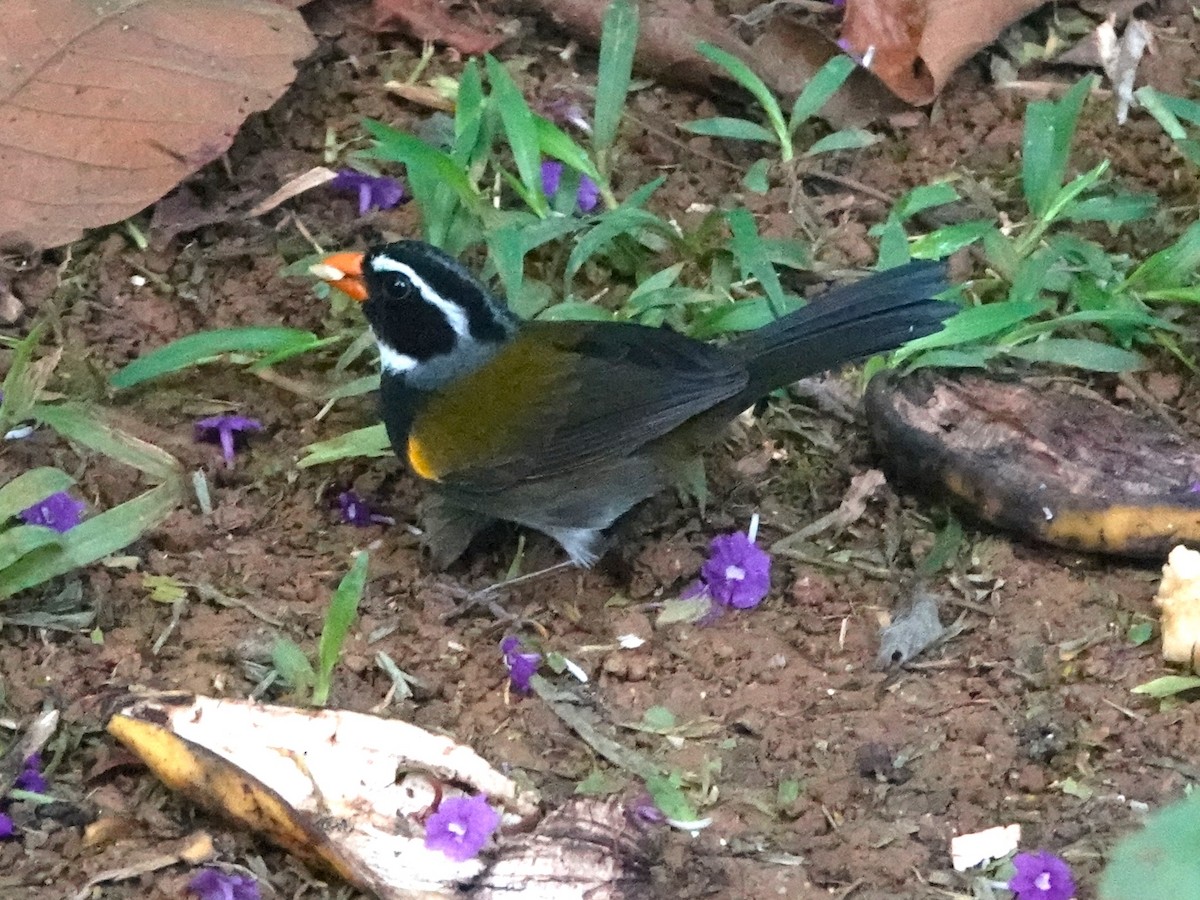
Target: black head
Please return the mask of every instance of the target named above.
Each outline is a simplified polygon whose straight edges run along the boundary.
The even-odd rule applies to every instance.
[[[437,357],[451,357],[460,350],[475,357],[481,345],[500,344],[512,334],[516,323],[506,308],[465,268],[442,250],[420,241],[401,241],[372,249],[363,256],[360,276],[367,295],[362,306],[378,343],[384,368],[398,373],[411,371]]]

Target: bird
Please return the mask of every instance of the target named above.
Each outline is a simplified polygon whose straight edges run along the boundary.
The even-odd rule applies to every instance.
[[[734,334],[722,343],[696,340],[670,328],[617,321],[522,321],[463,264],[430,243],[403,239],[366,250],[334,253],[312,268],[316,274],[360,304],[379,349],[381,417],[393,450],[428,489],[421,510],[424,538],[436,564],[444,568],[460,557],[477,534],[499,519],[550,535],[577,566],[590,567],[607,548],[604,533],[622,514],[670,485],[680,484],[698,455],[732,419],[774,390],[804,378],[936,332],[959,307],[934,297],[949,288],[943,263],[916,261],[829,289],[821,297],[755,330]]]

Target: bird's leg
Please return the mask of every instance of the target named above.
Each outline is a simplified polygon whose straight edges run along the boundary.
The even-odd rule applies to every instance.
[[[559,570],[572,567],[576,564],[568,560],[536,571],[504,579],[481,589],[465,593],[458,607],[443,618],[443,622],[449,622],[462,616],[479,606],[486,606],[496,618],[511,623],[520,624],[523,620],[504,609],[495,599],[496,594],[520,584],[532,581]]]

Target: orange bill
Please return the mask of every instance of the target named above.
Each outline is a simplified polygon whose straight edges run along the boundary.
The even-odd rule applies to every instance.
[[[367,300],[367,291],[363,276],[362,266],[364,254],[360,252],[342,252],[327,257],[320,263],[312,267],[312,272],[354,300],[361,302]]]

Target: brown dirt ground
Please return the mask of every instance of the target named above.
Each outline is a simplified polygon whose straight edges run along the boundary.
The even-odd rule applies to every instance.
[[[562,572],[507,593],[502,603],[546,628],[546,643],[582,664],[598,707],[614,722],[637,721],[649,706],[667,706],[682,722],[710,720],[715,733],[672,747],[660,738],[622,731],[623,738],[686,772],[711,774],[713,824],[696,837],[667,833],[655,877],[661,897],[970,897],[970,883],[950,868],[949,837],[1002,823],[1022,822],[1026,845],[1059,851],[1077,868],[1087,898],[1113,841],[1138,822],[1131,800],[1156,806],[1177,796],[1194,773],[1187,749],[1200,743],[1200,721],[1188,705],[1161,712],[1131,696],[1128,689],[1163,673],[1154,643],[1133,648],[1124,637],[1129,623],[1150,614],[1156,570],[1036,548],[972,530],[949,579],[934,579],[947,619],[963,614],[964,632],[903,673],[890,676],[872,667],[881,618],[909,587],[913,563],[929,548],[940,513],[887,493],[855,525],[819,539],[820,564],[778,557],[770,597],[762,608],[704,624],[653,628],[653,605],[694,578],[708,540],[762,512],[765,539],[773,540],[837,507],[852,476],[871,465],[864,433],[797,401],[737,427],[712,458],[713,496],[706,517],[668,497],[654,501],[624,530],[621,551],[593,572]],[[372,660],[382,650],[425,686],[388,712],[471,744],[494,763],[523,769],[554,805],[600,762],[537,698],[507,700],[497,646],[504,627],[485,614],[444,622],[459,587],[480,588],[503,577],[516,543],[503,534],[446,575],[432,573],[405,528],[359,530],[340,524],[329,497],[350,484],[403,522],[411,521],[417,491],[390,460],[297,471],[291,465],[302,445],[372,421],[371,401],[345,402],[317,422],[318,403],[229,367],[213,366],[118,399],[137,431],[208,474],[217,508],[210,517],[189,506],[129,550],[136,567],[94,566],[20,600],[31,608],[79,588],[104,637],[6,626],[0,636],[4,716],[19,722],[48,703],[65,713],[49,774],[62,805],[40,811],[14,806],[25,837],[0,845],[0,898],[62,898],[99,872],[147,857],[166,841],[200,826],[214,833],[224,858],[267,871],[279,897],[347,897],[348,889],[325,884],[277,851],[196,812],[122,757],[100,730],[107,698],[132,685],[242,697],[255,687],[245,660],[260,660],[278,630],[313,648],[328,598],[356,547],[372,549],[368,592],[335,682],[333,705],[366,711],[381,703],[391,682]],[[330,314],[302,282],[279,278],[280,261],[307,252],[297,221],[328,248],[416,230],[411,207],[356,219],[352,202],[317,190],[258,220],[228,220],[139,253],[114,229],[30,269],[15,284],[20,295],[54,314],[55,336],[66,348],[62,388],[97,396],[102,375],[138,354],[201,328],[257,323],[326,329]],[[320,160],[327,125],[348,136],[364,114],[414,126],[419,112],[384,95],[380,75],[411,68],[416,54],[403,44],[392,51],[363,28],[364,5],[336,1],[307,7],[322,46],[285,99],[246,127],[226,160],[195,175],[189,185],[206,204],[248,189],[261,195]],[[1000,198],[1015,175],[1023,98],[996,93],[973,63],[938,102],[932,124],[923,118],[870,152],[836,161],[830,170],[892,195],[952,170],[971,175]],[[634,98],[626,170],[630,185],[668,173],[658,209],[684,219],[692,202],[731,203],[747,153],[703,138],[679,138],[648,123],[690,120],[713,106],[708,99],[655,86]],[[1087,121],[1081,157],[1110,156],[1118,175],[1162,194],[1166,206],[1195,202],[1195,180],[1178,174],[1157,127],[1142,118],[1119,132],[1098,104]],[[82,457],[46,431],[3,447],[0,482],[34,465],[56,464],[78,474],[90,507],[104,509],[137,493],[137,479],[95,457]],[[839,265],[870,260],[866,231],[885,207],[861,191],[820,183],[811,201],[828,231],[821,256]],[[561,61],[562,36],[532,31],[520,43],[528,92],[547,97],[589,78],[589,60]],[[193,419],[229,405],[267,426],[231,472],[189,435]],[[159,652],[151,648],[171,620],[171,608],[150,601],[142,579],[147,572],[212,586],[283,623],[280,630],[245,609],[192,599]],[[1176,29],[1149,70],[1167,87],[1199,74],[1195,23],[1179,2],[1154,20]],[[188,873],[176,867],[99,888],[90,896],[115,899],[179,897]],[[793,233],[786,197],[779,188],[765,198],[745,197],[770,232]],[[85,847],[80,824],[98,814],[126,821],[125,837],[101,847]],[[872,753],[905,760],[890,782],[863,772]],[[633,632],[648,642],[637,651],[575,651]],[[800,799],[781,811],[772,805],[779,783],[800,780]],[[526,569],[556,561],[556,550],[534,537]],[[1200,393],[1193,381],[1172,404],[1194,416]],[[297,364],[280,372],[301,381],[320,377]],[[455,65],[439,54],[432,70],[454,73]]]

